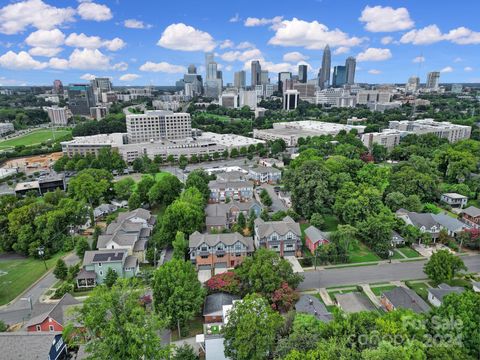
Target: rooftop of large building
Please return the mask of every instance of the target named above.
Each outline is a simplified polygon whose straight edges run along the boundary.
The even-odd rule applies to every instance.
[[[63,142],[60,144],[65,145],[83,145],[81,144],[88,145],[111,145],[115,146],[122,145],[123,141],[124,133],[112,133],[110,134],[102,134],[87,136],[82,136],[76,137],[72,140]]]
[[[266,141],[261,140],[233,134],[219,134],[211,132],[204,132],[196,139],[199,140],[212,141],[218,144],[230,147],[246,146],[255,145],[260,143],[264,144]]]
[[[331,123],[318,121],[305,120],[305,121],[279,122],[273,124],[274,129],[290,129],[303,130],[317,132],[325,134],[336,134],[342,130],[350,131],[352,129],[356,129],[359,133],[363,133],[365,129],[365,126],[357,125],[347,125],[335,123]]]

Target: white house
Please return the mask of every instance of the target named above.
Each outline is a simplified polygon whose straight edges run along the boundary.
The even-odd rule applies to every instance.
[[[468,197],[465,196],[457,193],[444,193],[443,195],[442,193],[440,200],[445,203],[451,206],[452,207],[457,207],[461,208],[465,207],[468,201]]]

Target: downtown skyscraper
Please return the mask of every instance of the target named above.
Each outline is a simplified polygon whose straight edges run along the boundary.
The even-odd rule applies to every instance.
[[[355,75],[356,63],[356,59],[353,57],[348,57],[346,60],[345,64],[346,70],[346,83],[349,85],[353,85],[355,82]]]
[[[261,66],[259,61],[256,60],[251,62],[251,86],[254,87],[261,84]]]
[[[330,49],[328,45],[326,45],[324,49],[322,60],[322,66],[319,72],[319,84],[318,84],[321,89],[325,89],[329,87],[330,85],[331,62],[331,53]]]

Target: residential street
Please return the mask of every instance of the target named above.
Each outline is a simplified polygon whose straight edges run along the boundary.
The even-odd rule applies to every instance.
[[[315,289],[322,288],[345,285],[352,285],[376,282],[383,282],[422,279],[427,277],[423,271],[423,267],[426,261],[417,261],[367,266],[361,266],[313,271],[303,272],[304,280],[299,286],[299,290]],[[475,255],[471,256],[464,256],[462,258],[469,272],[480,272],[480,255]]]

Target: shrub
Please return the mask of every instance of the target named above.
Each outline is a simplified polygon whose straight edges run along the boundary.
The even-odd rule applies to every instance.
[[[57,288],[53,296],[54,299],[59,299],[65,295],[67,293],[72,293],[74,290],[74,285],[73,283],[65,282],[58,288]]]
[[[209,293],[224,292],[232,294],[238,294],[240,290],[240,283],[239,279],[235,273],[231,271],[219,274],[218,274],[209,279],[206,283],[207,288]]]

